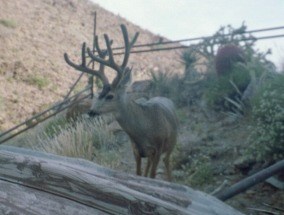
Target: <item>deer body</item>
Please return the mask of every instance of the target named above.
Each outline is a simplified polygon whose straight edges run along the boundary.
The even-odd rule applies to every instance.
[[[141,161],[144,156],[148,158],[147,164],[143,175],[147,177],[150,170],[150,177],[154,178],[156,174],[156,170],[161,156],[164,152],[165,156],[164,161],[166,169],[166,174],[169,181],[171,179],[170,156],[176,143],[177,135],[177,130],[178,124],[173,102],[167,98],[161,97],[155,97],[149,100],[141,99],[134,100],[127,94],[126,90],[131,81],[131,69],[126,67],[131,49],[138,36],[137,32],[133,40],[129,43],[128,34],[124,25],[121,26],[125,43],[125,54],[122,65],[115,64],[111,46],[111,42],[106,34],[105,37],[107,51],[103,51],[99,49],[97,38],[96,39],[96,46],[99,56],[95,56],[89,49],[87,50],[90,57],[95,61],[100,62],[100,72],[86,67],[86,56],[85,44],[83,44],[82,51],[82,64],[78,65],[71,62],[66,54],[64,55],[67,63],[76,69],[97,76],[102,80],[104,87],[98,98],[94,102],[89,113],[90,116],[112,112],[115,116],[118,122],[130,138],[136,162],[136,171],[137,175],[141,175]],[[117,76],[110,85],[106,76],[105,76],[103,68],[106,65],[117,71]],[[109,60],[104,60],[107,54],[109,55]]]
[[[95,100],[90,112],[91,115],[101,114],[109,112],[113,112],[118,122],[125,132],[127,133],[131,140],[135,158],[136,160],[136,173],[141,176],[141,158],[146,157],[148,158],[148,162],[143,175],[147,177],[150,170],[150,177],[154,178],[156,173],[157,166],[161,157],[162,153],[165,153],[164,163],[165,163],[167,179],[171,181],[171,172],[169,164],[170,155],[176,143],[178,123],[174,108],[174,105],[172,101],[163,97],[155,97],[147,101],[143,99],[133,100],[125,92],[116,93],[117,97],[114,96],[111,102],[108,98],[108,94],[103,98]]]

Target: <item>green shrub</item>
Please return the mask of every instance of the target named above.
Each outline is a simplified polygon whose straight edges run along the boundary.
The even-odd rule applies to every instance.
[[[269,50],[264,53],[254,49],[254,46],[256,41],[252,34],[242,34],[246,31],[247,27],[244,23],[238,28],[234,28],[230,25],[220,27],[213,36],[202,39],[200,43],[191,46],[183,52],[182,59],[185,63],[186,68],[185,71],[185,78],[190,74],[190,80],[194,79],[194,75],[199,74],[192,72],[196,68],[201,68],[204,73],[204,77],[200,77],[200,73],[197,79],[202,80],[203,84],[199,87],[204,87],[204,98],[209,108],[214,109],[218,111],[222,111],[227,114],[239,116],[240,115],[247,111],[248,107],[242,100],[244,94],[247,87],[251,80],[251,72],[258,78],[264,71],[271,70],[275,70],[275,66],[271,62],[267,60],[267,56],[272,52]],[[225,76],[217,78],[215,68],[216,53],[219,47],[223,45],[229,45],[235,45],[244,51],[244,60],[246,64],[236,63],[233,66],[233,71]],[[196,90],[192,89],[191,94]]]
[[[235,110],[237,103],[241,103],[241,98],[248,85],[250,81],[250,73],[242,66],[237,64],[232,72],[232,73],[219,77],[215,75],[210,77],[209,79],[205,80],[207,84],[206,89],[204,95],[204,99],[206,100],[209,107],[219,111],[237,111]]]
[[[46,137],[50,138],[54,138],[55,136],[59,135],[61,131],[65,129],[69,126],[70,126],[69,122],[64,118],[66,117],[56,117],[51,120],[47,121],[44,127],[43,126],[43,131],[40,132],[43,133],[44,133]]]
[[[213,170],[212,166],[209,161],[208,163],[203,163],[196,167],[196,171],[190,177],[190,184],[195,187],[199,187],[205,184],[209,184],[212,183],[213,175]]]
[[[275,161],[284,158],[284,83],[284,74],[275,74],[273,78],[270,79],[263,83],[254,99],[252,101],[252,112],[253,124],[251,130],[251,134],[248,140],[251,146],[249,152],[254,154],[257,160]]]
[[[195,188],[199,188],[199,189],[205,184],[209,184],[213,183],[214,170],[213,170],[210,158],[206,155],[201,155],[198,159],[194,159],[193,160],[191,156],[188,156],[188,160],[172,172],[177,182],[184,183],[191,186]],[[179,157],[182,156],[180,151],[179,150],[181,149],[178,149],[174,151],[173,158]],[[177,160],[179,159],[173,159],[173,161]]]

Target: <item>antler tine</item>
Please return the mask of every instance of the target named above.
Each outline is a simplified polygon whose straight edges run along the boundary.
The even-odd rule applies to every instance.
[[[95,36],[95,47],[97,51],[99,56],[100,56],[100,58],[104,59],[108,53],[107,50],[103,50],[100,48],[98,40],[98,36]],[[110,45],[112,45],[113,41],[114,40],[110,40]]]
[[[123,62],[121,66],[123,68],[125,68],[127,65],[130,54],[130,51],[132,47],[136,41],[139,35],[139,32],[136,32],[134,37],[133,38],[131,42],[129,42],[128,32],[126,26],[122,24],[121,27],[121,28],[123,35],[125,46],[125,54]]]
[[[104,36],[106,44],[107,50],[107,54],[109,55],[109,59],[107,60],[106,60],[100,56],[102,53],[99,52],[102,50],[100,50],[97,39],[96,40],[96,44],[95,44],[98,51],[99,55],[99,57],[95,56],[88,47],[87,50],[87,51],[89,55],[93,60],[98,62],[109,67],[114,69],[115,70],[119,73],[121,73],[120,68],[116,63],[115,63],[111,46],[112,44],[112,40],[109,40],[109,39],[107,34],[104,34]]]
[[[97,76],[103,83],[103,85],[109,85],[109,82],[103,71],[103,66],[102,68],[101,66],[99,71],[92,69],[88,68],[86,64],[86,43],[83,43],[82,47],[81,56],[81,60],[82,60],[81,64],[76,64],[72,62],[69,58],[68,54],[66,53],[64,53],[64,58],[67,64],[79,71],[87,73],[93,75]]]
[[[104,34],[104,37],[107,49],[107,53],[109,57],[107,60],[100,56],[102,54],[98,43],[98,39],[96,36],[95,44],[99,54],[99,56],[95,56],[88,47],[87,51],[90,57],[94,60],[113,69],[117,72],[117,75],[111,84],[115,87],[119,81],[127,65],[130,54],[130,51],[132,47],[136,41],[139,35],[138,31],[130,43],[129,39],[127,29],[125,25],[121,25],[121,28],[125,45],[125,53],[123,61],[124,62],[120,65],[116,64],[114,59],[113,52],[111,45],[112,45],[112,40],[110,40],[107,34]]]

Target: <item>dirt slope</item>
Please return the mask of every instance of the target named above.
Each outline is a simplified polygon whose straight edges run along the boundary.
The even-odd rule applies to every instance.
[[[119,26],[122,23],[127,25],[130,35],[134,35],[136,31],[140,32],[137,44],[159,41],[160,37],[131,23],[126,20],[107,11],[95,4],[86,0],[23,0],[19,1],[15,0],[0,0],[0,131],[7,129],[62,98],[66,93],[79,74],[67,65],[63,58],[63,53],[67,51],[73,60],[79,60],[80,45],[85,41],[90,46],[92,45],[94,12],[97,11],[97,34],[108,33],[110,37],[114,39],[113,47],[123,45],[121,33]],[[180,51],[165,51],[160,52],[141,54],[133,54],[130,58],[129,66],[134,66],[134,79],[141,79],[145,78],[145,74],[152,69],[159,70],[181,71],[183,67],[179,61]],[[85,82],[80,85],[84,86]]]

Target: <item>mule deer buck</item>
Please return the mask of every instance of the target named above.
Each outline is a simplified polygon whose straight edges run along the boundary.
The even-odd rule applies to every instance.
[[[99,56],[95,56],[88,48],[87,52],[93,61],[100,63],[101,70],[97,71],[91,69],[86,66],[86,48],[84,43],[82,49],[82,62],[80,66],[70,61],[67,54],[64,55],[66,62],[71,66],[78,70],[92,74],[100,78],[103,83],[103,89],[99,96],[92,105],[89,115],[92,116],[112,112],[120,125],[130,138],[136,162],[136,174],[141,176],[141,158],[146,157],[148,158],[144,172],[144,176],[147,177],[149,172],[151,178],[155,178],[157,168],[161,155],[165,153],[164,161],[167,179],[171,181],[170,156],[176,143],[177,135],[177,128],[178,124],[173,102],[167,98],[161,97],[155,97],[148,100],[142,98],[134,100],[125,92],[131,81],[131,69],[127,67],[129,57],[131,48],[136,41],[139,34],[137,32],[133,39],[129,41],[127,29],[124,25],[121,25],[125,46],[125,51],[123,60],[121,65],[117,64],[114,59],[114,55],[108,35],[104,35],[107,50],[102,51],[99,46],[97,36],[95,40],[95,45]],[[110,85],[102,67],[107,65],[118,73]],[[105,59],[106,55],[107,52],[108,60]]]

